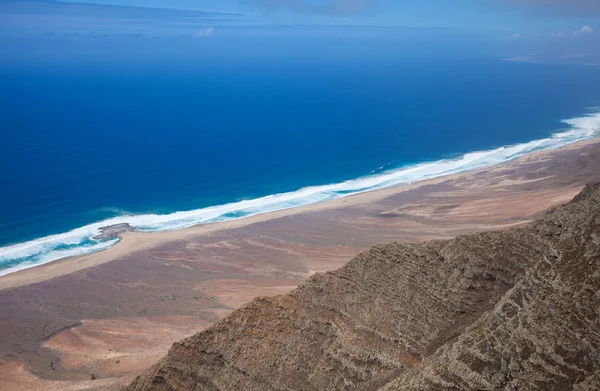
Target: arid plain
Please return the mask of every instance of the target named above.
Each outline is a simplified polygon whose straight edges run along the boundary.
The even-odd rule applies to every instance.
[[[0,389],[17,391],[30,389],[73,390],[118,389],[161,358],[174,342],[202,330],[257,296],[272,296],[290,291],[311,275],[339,268],[356,255],[377,243],[396,241],[416,241],[447,238],[478,231],[511,227],[528,222],[548,209],[571,200],[586,183],[600,181],[600,142],[595,140],[573,144],[559,150],[531,154],[513,162],[481,170],[358,195],[316,205],[167,233],[125,233],[121,243],[104,252],[55,262],[5,276],[0,279]]]

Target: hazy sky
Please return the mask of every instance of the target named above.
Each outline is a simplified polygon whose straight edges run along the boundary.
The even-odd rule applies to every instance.
[[[520,30],[526,32],[548,32],[553,31],[557,34],[576,27],[600,25],[600,1],[596,0],[167,0],[77,0],[76,2],[167,8],[175,8],[204,11],[242,14],[251,19],[266,22],[293,24],[297,23],[354,24],[384,26],[432,27],[458,27],[470,29]]]
[[[138,50],[144,45],[137,38],[172,40],[167,44],[152,45],[146,52],[151,53],[158,47],[165,51],[184,41],[202,41],[214,51],[224,51],[228,44],[231,52],[269,50],[273,53],[282,53],[290,47],[286,37],[302,38],[308,50],[329,50],[319,38],[348,39],[377,42],[383,52],[393,47],[396,52],[421,50],[425,46],[419,42],[436,42],[437,46],[429,45],[429,51],[442,51],[449,48],[474,53],[487,53],[502,57],[523,57],[541,61],[593,63],[600,63],[600,0],[77,0],[59,2],[54,0],[0,0],[0,49],[22,57],[37,53],[51,59],[57,50],[69,50],[73,53],[90,52],[101,47],[100,38],[122,39],[108,47],[112,51],[118,50],[118,44],[129,45],[124,51]],[[51,37],[70,38],[69,45],[82,45],[72,48],[66,44],[52,47]],[[93,37],[94,43],[84,42],[82,37]],[[23,44],[14,38],[29,40]],[[390,39],[397,46],[389,46]]]
[[[553,36],[573,35],[579,29],[581,33],[589,34],[600,28],[600,0],[71,0],[66,0],[74,4],[95,4],[176,9],[236,14],[215,23],[241,26],[272,25],[340,25],[431,28],[436,27],[449,27],[498,33],[521,38],[538,35]],[[82,6],[65,7],[41,6],[54,0],[0,0],[0,30],[26,26],[41,27],[47,22],[51,24],[57,21],[47,17],[51,14],[63,18],[86,17],[88,21],[93,17],[106,19],[122,16],[123,12],[119,11],[112,15],[110,10],[86,9]],[[148,14],[131,11],[126,14],[129,19],[143,18],[148,19]],[[171,19],[173,15],[155,13],[152,18]],[[29,14],[36,15],[32,18],[22,18]],[[86,23],[81,23],[82,29]]]

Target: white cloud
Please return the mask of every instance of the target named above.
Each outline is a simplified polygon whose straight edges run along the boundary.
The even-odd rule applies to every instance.
[[[565,34],[563,32],[560,32],[556,33],[550,34],[550,37],[555,38],[560,38],[564,37]]]
[[[521,37],[520,33],[515,33],[509,38],[512,40],[516,40],[521,38]]]
[[[586,25],[579,29],[574,31],[573,34],[577,35],[582,34],[591,33],[595,31],[593,28],[588,25]]]
[[[193,37],[200,38],[205,38],[212,37],[214,34],[214,28],[210,27],[207,28],[202,30],[193,35],[195,36]]]

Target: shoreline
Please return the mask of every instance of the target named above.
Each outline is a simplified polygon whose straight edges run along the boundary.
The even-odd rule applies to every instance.
[[[198,333],[255,298],[285,295],[316,274],[338,270],[360,254],[379,244],[398,242],[411,243],[443,240],[479,232],[499,231],[529,223],[555,207],[570,202],[587,183],[600,182],[600,138],[551,151],[534,153],[505,164],[372,192],[311,206],[165,233],[128,232],[121,243],[107,252],[61,260],[0,278],[0,284],[19,283],[20,287],[0,290],[0,303],[4,313],[0,336],[0,363],[7,375],[0,378],[0,389],[28,390],[32,388],[78,391],[85,389],[119,390],[135,376],[155,364],[172,347],[172,342]],[[99,380],[90,381],[91,373]]]
[[[232,220],[200,224],[190,227],[171,231],[155,232],[130,231],[119,234],[120,241],[107,249],[88,254],[63,258],[0,276],[0,291],[49,280],[61,276],[116,260],[135,253],[151,249],[170,242],[175,242],[197,236],[202,236],[286,217],[315,212],[342,208],[369,203],[394,195],[419,188],[423,186],[434,185],[448,180],[476,175],[479,173],[518,164],[526,164],[529,159],[540,159],[553,154],[580,148],[584,146],[600,142],[600,137],[587,140],[574,142],[559,148],[528,153],[516,159],[483,168],[445,175],[381,189],[372,190],[337,199],[244,217]]]
[[[32,268],[74,257],[88,257],[108,250],[119,242],[118,231],[128,231],[154,233],[183,232],[191,228],[238,220],[312,206],[361,194],[400,187],[419,182],[485,169],[516,160],[531,153],[556,150],[578,142],[591,140],[600,135],[600,113],[597,108],[589,108],[587,114],[560,121],[569,127],[557,130],[547,137],[490,149],[470,151],[452,158],[411,164],[341,182],[303,187],[293,191],[273,194],[257,198],[164,214],[142,214],[117,216],[85,225],[66,232],[50,235],[11,245],[0,247],[0,262],[13,265],[0,271],[0,278]],[[126,230],[113,228],[127,226]]]

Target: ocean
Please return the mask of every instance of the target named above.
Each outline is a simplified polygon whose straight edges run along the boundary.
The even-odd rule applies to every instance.
[[[272,61],[222,62],[216,57],[172,64],[167,61],[94,64],[71,62],[0,64],[0,275],[66,257],[102,250],[117,242],[93,240],[100,227],[125,222],[142,231],[176,230],[203,223],[227,220],[334,199],[362,192],[497,164],[533,151],[560,147],[572,142],[595,137],[600,130],[600,71],[598,67],[507,62],[491,56],[442,58],[389,56],[383,61],[375,57],[354,61],[330,58],[325,61]]]

